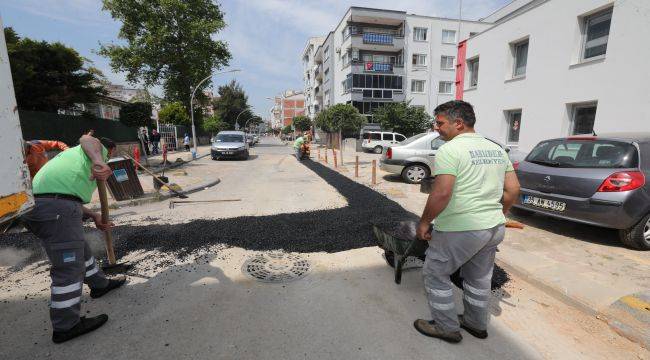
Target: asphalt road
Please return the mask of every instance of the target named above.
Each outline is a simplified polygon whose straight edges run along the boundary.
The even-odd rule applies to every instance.
[[[0,347],[4,359],[50,358],[55,359],[205,359],[540,359],[628,359],[649,358],[646,351],[613,333],[604,323],[581,314],[516,278],[495,294],[489,307],[493,316],[487,340],[478,340],[465,333],[461,344],[452,345],[422,336],[411,327],[415,318],[429,318],[420,272],[416,269],[405,272],[401,286],[392,282],[392,270],[386,264],[379,249],[371,245],[366,236],[340,241],[341,230],[350,227],[353,234],[365,229],[349,220],[389,214],[407,214],[405,210],[359,185],[340,182],[337,174],[313,164],[303,165],[290,155],[292,151],[271,137],[255,148],[249,162],[199,160],[186,167],[191,176],[221,177],[220,185],[191,195],[190,200],[239,199],[232,202],[186,204],[169,209],[167,202],[114,211],[118,247],[122,260],[136,264],[125,287],[101,299],[91,300],[85,290],[82,311],[91,315],[106,312],[110,321],[96,332],[62,345],[51,344],[48,311],[49,283],[47,262],[35,262],[17,269],[0,268]],[[288,247],[312,265],[307,277],[282,284],[258,282],[242,272],[243,263],[255,254],[280,247],[274,242],[281,236],[296,241]],[[102,251],[101,238],[94,231],[88,235],[99,255]],[[301,224],[311,230],[296,233],[289,225]],[[326,218],[334,213],[338,221]],[[458,305],[461,293],[455,293]]]

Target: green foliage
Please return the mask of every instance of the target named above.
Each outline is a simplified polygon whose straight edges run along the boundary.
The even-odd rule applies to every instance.
[[[333,106],[323,110],[316,115],[315,122],[316,126],[328,133],[352,131],[357,131],[365,121],[365,119],[352,104],[337,104]]]
[[[4,28],[17,103],[20,109],[54,112],[60,109],[70,108],[76,103],[88,103],[96,101],[98,95],[105,94],[99,83],[99,78],[96,73],[84,68],[84,60],[75,50],[60,43],[48,43],[44,41],[36,41],[26,38],[20,38],[12,28]]]
[[[213,103],[215,113],[219,115],[223,122],[227,124],[229,129],[234,129],[235,122],[239,115],[239,124],[242,128],[246,121],[252,114],[248,108],[248,98],[241,86],[234,80],[229,83],[218,88],[219,99],[218,97]]]
[[[283,127],[281,132],[283,132],[281,133],[287,135],[293,132],[291,125],[286,125],[288,126]]]
[[[224,14],[217,3],[211,0],[103,0],[103,9],[109,11],[112,17],[122,24],[118,37],[126,42],[124,46],[111,43],[102,45],[98,53],[110,59],[111,67],[117,72],[126,72],[129,83],[141,83],[148,87],[162,84],[166,99],[170,101],[181,101],[189,109],[190,88],[215,70],[227,65],[231,55],[225,42],[213,39],[225,27]],[[195,92],[200,100],[204,97],[202,89],[210,85],[209,79]]]
[[[225,125],[219,117],[219,116],[215,114],[210,117],[204,119],[202,125],[203,130],[208,133],[217,133],[225,128],[226,124]]]
[[[161,123],[179,125],[183,125],[187,126],[191,125],[191,120],[185,107],[181,102],[173,102],[165,105],[159,112],[159,118]]]
[[[306,131],[310,129],[311,127],[311,120],[306,116],[302,115],[298,115],[293,118],[292,121],[293,124],[295,129],[299,131]]]
[[[152,104],[145,102],[136,102],[127,104],[121,107],[120,112],[120,120],[124,125],[133,127],[146,126],[150,125],[151,123]]]
[[[373,113],[373,118],[380,123],[382,128],[387,129],[391,129],[408,137],[420,133],[424,132],[431,127],[431,117],[425,112],[423,108],[411,106],[407,103],[389,103],[377,109]]]

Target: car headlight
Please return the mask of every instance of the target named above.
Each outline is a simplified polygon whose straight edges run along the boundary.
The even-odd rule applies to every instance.
[[[242,146],[237,149],[238,150],[244,150],[247,148],[244,146]]]

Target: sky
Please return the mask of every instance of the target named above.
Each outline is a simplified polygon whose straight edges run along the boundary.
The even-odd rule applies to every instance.
[[[458,18],[458,0],[364,0],[350,1],[328,0],[221,0],[217,2],[225,13],[226,28],[214,37],[227,42],[232,55],[229,68],[242,70],[242,72],[213,76],[214,88],[236,78],[249,96],[249,102],[257,113],[267,118],[272,101],[266,99],[288,89],[303,90],[301,55],[308,38],[312,36],[324,36],[336,26],[350,6],[358,6],[405,11],[410,14]],[[101,0],[0,0],[0,15],[4,26],[12,26],[20,36],[51,42],[58,41],[78,51],[80,55],[92,61],[94,66],[100,69],[112,83],[127,85],[124,74],[112,72],[108,60],[95,53],[101,44],[118,42],[117,37],[121,23],[112,19],[109,13],[102,10]],[[475,20],[486,16],[512,0],[463,0],[463,19]],[[149,90],[161,96],[160,86]]]

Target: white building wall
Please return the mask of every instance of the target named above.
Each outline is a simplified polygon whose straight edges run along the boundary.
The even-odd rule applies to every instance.
[[[577,1],[549,0],[468,40],[467,45],[467,59],[479,56],[478,86],[474,89],[464,91],[464,100],[473,104],[477,115],[477,130],[483,134],[505,142],[507,127],[505,110],[522,109],[521,127],[518,147],[527,152],[541,140],[569,135],[571,128],[572,105],[585,102],[598,102],[594,127],[596,133],[623,131],[650,131],[650,92],[646,86],[650,81],[650,74],[647,70],[650,57],[650,20],[650,4],[645,0],[612,1],[608,0],[585,0]],[[606,56],[600,60],[580,62],[579,57],[582,44],[580,17],[614,4]],[[529,36],[528,62],[525,77],[512,81],[512,59],[509,43]],[[466,71],[465,80],[470,76]]]
[[[442,30],[454,30],[458,39],[458,21],[451,19],[434,18],[408,14],[405,38],[406,44],[406,54],[405,58],[406,74],[405,91],[407,95],[407,101],[411,99],[411,105],[424,106],[426,111],[431,115],[436,105],[455,99],[455,88],[453,84],[451,94],[438,93],[439,81],[455,82],[455,70],[442,70],[440,64],[442,55],[457,57],[457,42],[452,44],[442,43]],[[491,26],[490,24],[468,21],[461,21],[461,40],[469,37],[470,32],[482,32]],[[423,67],[412,66],[412,54],[427,54],[427,65]],[[411,90],[411,83],[413,79],[425,81],[425,94],[414,93]],[[427,41],[415,41],[413,33],[415,27],[427,28]]]

